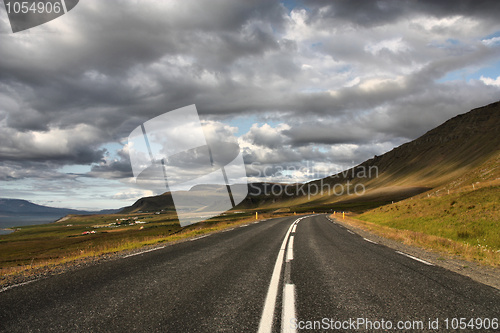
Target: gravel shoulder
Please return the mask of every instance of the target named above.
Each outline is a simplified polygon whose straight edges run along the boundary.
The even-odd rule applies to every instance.
[[[363,228],[361,224],[355,219],[346,217],[345,219],[334,218],[336,222],[366,238],[396,250],[416,257],[427,261],[433,264],[468,277],[476,281],[500,290],[500,268],[486,266],[476,262],[467,261],[455,256],[444,253],[433,252],[419,247],[409,245],[380,236]]]

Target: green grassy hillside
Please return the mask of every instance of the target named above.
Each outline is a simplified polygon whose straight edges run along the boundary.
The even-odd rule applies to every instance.
[[[500,266],[500,153],[496,155],[468,173],[443,186],[411,198],[393,204],[389,204],[369,211],[356,218],[361,220],[397,230],[413,231],[422,234],[436,236],[445,240],[438,247],[449,252]],[[452,243],[447,243],[446,239],[464,245],[464,247],[455,248]],[[435,249],[437,244],[423,244]]]

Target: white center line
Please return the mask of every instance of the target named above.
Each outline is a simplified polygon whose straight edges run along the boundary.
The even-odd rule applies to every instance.
[[[410,255],[399,251],[396,251],[396,253],[400,254],[412,259],[420,262],[430,266],[434,266],[433,264],[421,259]]]
[[[293,228],[291,232],[294,233],[295,233],[295,232],[297,225],[296,223],[295,223]]]
[[[294,236],[290,236],[289,239],[287,251],[286,262],[293,260],[293,248]],[[296,226],[295,224],[294,228]]]
[[[369,239],[365,238],[362,238],[366,241],[374,244],[379,244]]]
[[[296,220],[289,228],[285,236],[280,249],[274,268],[270,283],[265,302],[259,326],[258,333],[271,333],[273,324],[275,306],[277,297],[280,278],[281,273],[282,269],[284,256],[287,242],[293,226],[298,220]]]
[[[282,315],[281,332],[296,332],[296,330],[292,324],[292,320],[296,318],[295,309],[295,284],[285,284],[283,291],[283,304]]]

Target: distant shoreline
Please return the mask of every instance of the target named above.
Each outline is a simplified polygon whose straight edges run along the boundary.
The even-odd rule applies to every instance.
[[[31,214],[26,215],[17,214],[9,216],[0,216],[0,230],[4,231],[15,228],[24,226],[46,224],[56,222],[67,215],[61,216],[60,214],[56,215],[51,215],[36,214],[31,215]],[[0,232],[0,234],[7,234],[4,232]]]
[[[9,228],[4,228],[0,229],[0,235],[7,235],[12,233],[16,231],[15,229]]]

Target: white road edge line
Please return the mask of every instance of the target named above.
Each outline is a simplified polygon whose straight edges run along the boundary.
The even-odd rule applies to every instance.
[[[410,255],[399,251],[394,251],[397,253],[412,259],[420,262],[430,266],[434,266],[434,264],[433,264],[421,259]]]
[[[379,244],[369,239],[365,238],[362,238],[366,241],[374,244]]]
[[[159,247],[143,251],[136,253],[130,254],[123,257],[124,258],[126,258],[139,255],[145,253],[146,253],[158,250],[165,248],[165,246],[160,246],[162,247]]]
[[[297,331],[292,325],[292,320],[296,318],[295,309],[295,284],[285,284],[283,291],[283,306],[282,313],[281,332],[286,333],[293,333]]]
[[[0,290],[0,294],[1,293],[10,289],[21,286],[29,284],[39,280],[40,279],[34,279],[36,280],[32,280],[24,282],[18,284],[12,285],[5,287],[4,288]]]
[[[206,235],[205,235],[197,237],[191,239],[190,241],[193,241],[204,238],[209,236],[209,234],[208,234]]]
[[[350,230],[346,230],[350,233],[352,234],[356,234]]]
[[[293,260],[293,248],[294,236],[292,235],[288,237],[290,238],[289,239],[287,251],[286,262]],[[294,228],[296,226],[295,224]]]
[[[274,313],[278,291],[279,284],[283,263],[284,256],[287,242],[293,226],[299,221],[297,220],[291,224],[285,236],[283,241],[274,267],[265,302],[261,318],[259,325],[258,333],[271,333],[273,324],[274,317]]]

